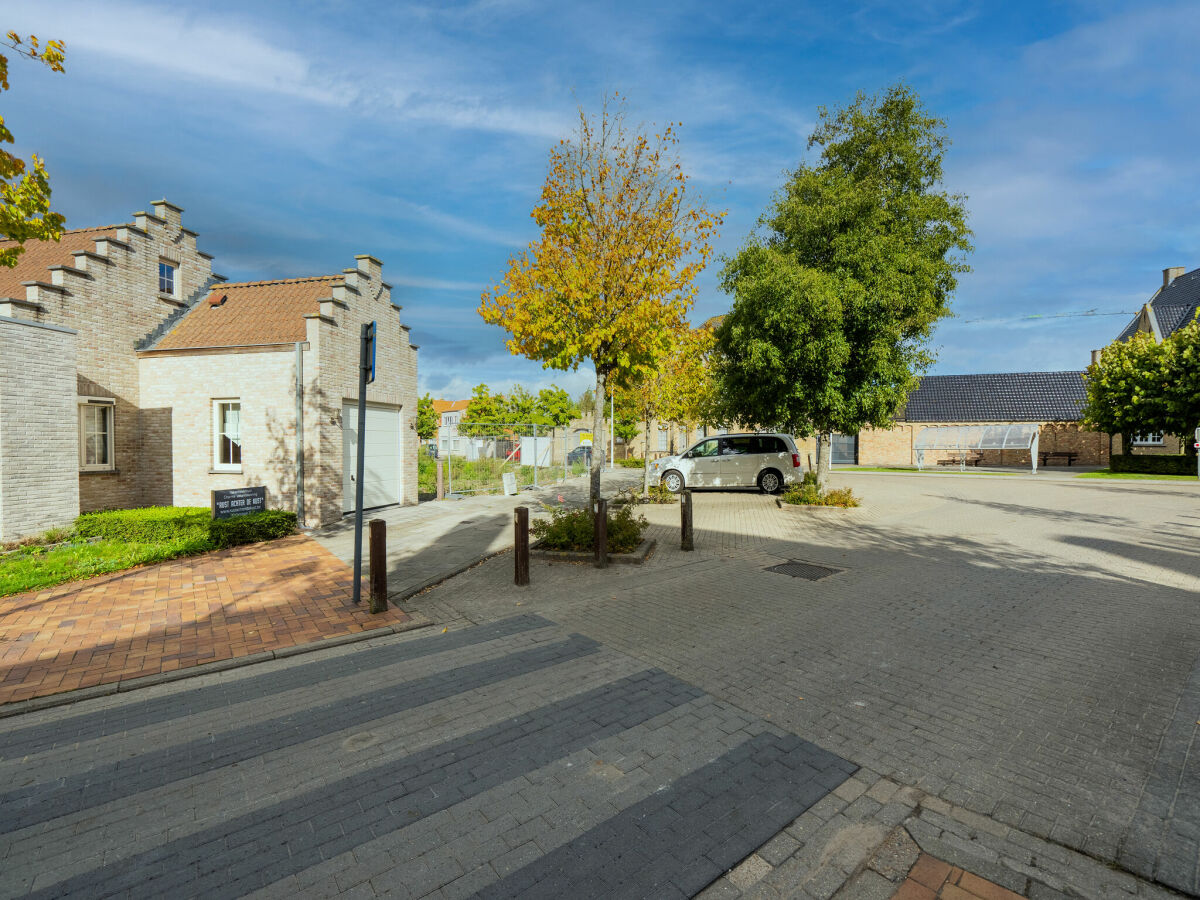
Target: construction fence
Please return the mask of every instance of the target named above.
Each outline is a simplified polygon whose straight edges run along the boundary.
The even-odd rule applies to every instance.
[[[422,445],[418,462],[418,492],[423,497],[436,494],[437,459],[442,461],[445,496],[512,492],[556,483],[568,478],[586,475],[591,464],[592,434],[579,428],[549,428],[532,424],[513,423],[485,425],[440,425],[436,438]],[[602,441],[597,452],[603,453]]]

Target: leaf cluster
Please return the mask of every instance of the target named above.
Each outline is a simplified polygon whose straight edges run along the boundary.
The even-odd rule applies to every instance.
[[[459,428],[461,434],[474,437],[495,434],[497,426],[514,426],[509,429],[513,434],[533,434],[533,424],[541,431],[564,426],[579,415],[578,407],[565,389],[555,386],[544,388],[535,396],[520,384],[516,384],[508,394],[493,393],[485,383],[475,387]]]
[[[641,369],[650,369],[669,346],[670,335],[680,329],[696,294],[695,278],[711,254],[710,241],[725,214],[710,211],[693,190],[674,155],[677,138],[674,124],[652,137],[625,127],[623,109],[611,109],[607,101],[598,120],[593,121],[580,109],[578,132],[573,140],[562,140],[551,152],[540,203],[531,211],[541,236],[511,262],[501,282],[482,296],[479,311],[484,320],[509,331],[508,349],[558,369],[574,369],[588,359],[594,363],[601,386],[611,376],[627,381]]]
[[[915,92],[900,83],[876,98],[861,94],[846,108],[832,112],[823,108],[808,147],[821,149],[817,159],[797,167],[760,221],[760,229],[722,269],[722,286],[735,300],[716,332],[717,417],[723,425],[734,422],[786,429],[799,435],[837,431],[854,433],[867,425],[887,427],[933,358],[927,347],[935,323],[949,314],[948,302],[960,274],[969,270],[962,258],[970,249],[964,197],[940,191],[946,140],[943,122],[927,113]]]
[[[1087,399],[1083,412],[1085,425],[1091,429],[1112,434],[1130,435],[1148,432],[1159,432],[1186,437],[1200,424],[1200,318],[1196,318],[1157,343],[1150,334],[1138,333],[1124,341],[1117,341],[1105,348],[1098,361],[1090,365],[1085,376]]]
[[[0,147],[0,238],[16,242],[14,246],[0,249],[0,266],[15,267],[27,241],[34,240],[59,240],[65,223],[63,216],[50,210],[51,189],[48,175],[41,159],[34,153],[30,166],[22,159]],[[42,63],[55,72],[64,72],[65,46],[61,41],[50,40],[43,45],[36,36],[23,37],[9,30],[6,42],[17,54]],[[9,90],[8,57],[0,53],[0,90]],[[4,120],[0,116],[0,144],[13,144],[15,139]]]

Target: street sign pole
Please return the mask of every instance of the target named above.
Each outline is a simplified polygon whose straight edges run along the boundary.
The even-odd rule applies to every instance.
[[[362,323],[361,329],[357,426],[357,449],[355,491],[355,513],[353,587],[353,604],[359,604],[361,600],[362,543],[365,458],[366,390],[369,383],[373,382],[375,373],[375,322]]]

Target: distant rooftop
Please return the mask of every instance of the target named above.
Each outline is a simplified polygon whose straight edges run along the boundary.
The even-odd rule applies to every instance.
[[[1086,396],[1083,373],[1075,371],[926,376],[909,396],[902,418],[910,422],[1026,422],[1079,421]]]

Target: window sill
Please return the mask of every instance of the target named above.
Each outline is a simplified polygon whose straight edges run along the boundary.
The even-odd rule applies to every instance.
[[[79,471],[80,475],[118,475],[120,474],[119,470],[115,468],[93,469],[87,469],[81,468]]]
[[[163,292],[158,292],[158,299],[160,300],[181,307],[186,305],[185,301],[174,295]]]
[[[209,470],[208,474],[213,475],[227,475],[231,474],[236,475],[242,474],[243,470],[240,468],[212,469]]]

